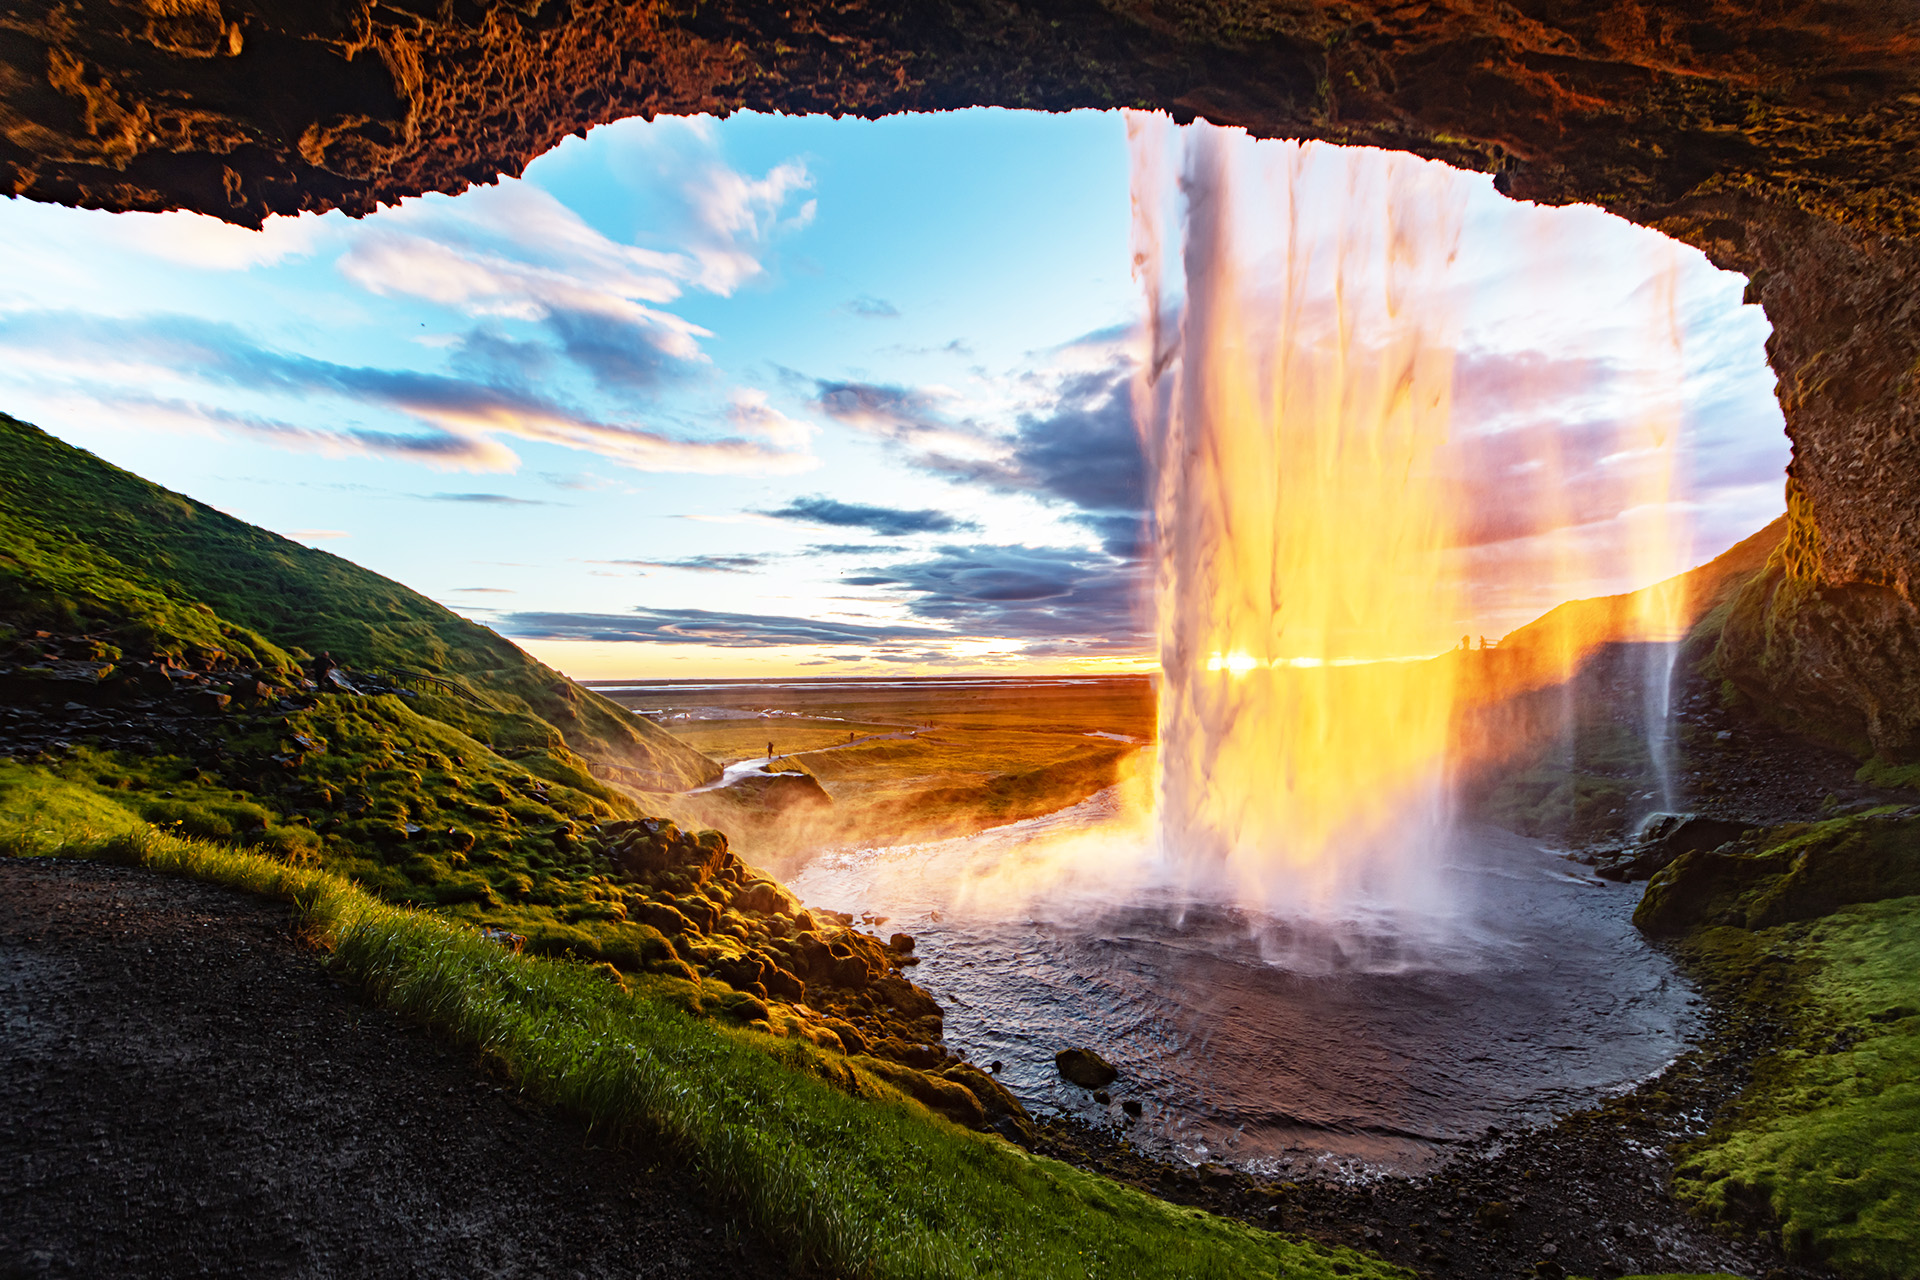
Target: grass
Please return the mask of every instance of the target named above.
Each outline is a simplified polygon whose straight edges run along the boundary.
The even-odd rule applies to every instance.
[[[140,829],[109,830],[116,816],[43,780],[8,805],[18,820],[0,834],[0,851],[106,857],[292,902],[300,925],[340,976],[360,986],[372,1000],[467,1047],[533,1097],[622,1136],[667,1140],[762,1233],[829,1274],[885,1280],[1153,1277],[1403,1277],[1407,1274],[1375,1258],[1271,1234],[1159,1199],[940,1121],[811,1045],[717,1027],[586,965],[510,954],[453,920],[383,902],[337,875],[231,847]]]
[[[1740,966],[1776,969],[1784,991],[1767,1002],[1768,1016],[1786,1018],[1790,1046],[1757,1063],[1754,1081],[1734,1112],[1677,1170],[1676,1189],[1712,1218],[1743,1227],[1772,1219],[1789,1254],[1824,1261],[1850,1276],[1893,1279],[1920,1276],[1920,1060],[1920,896],[1845,906],[1821,919],[1758,931],[1714,930],[1704,945],[1737,946]]]
[[[57,759],[30,764],[0,760],[0,809],[56,832],[69,826],[115,832],[151,824],[173,835],[231,843],[341,875],[395,904],[431,907],[467,924],[496,926],[523,935],[534,952],[603,961],[637,972],[664,958],[664,942],[654,929],[626,920],[628,891],[593,852],[587,830],[596,822],[636,816],[638,808],[569,765],[564,747],[511,761],[396,697],[323,700],[305,711],[230,720],[219,765],[173,756],[75,747]]]

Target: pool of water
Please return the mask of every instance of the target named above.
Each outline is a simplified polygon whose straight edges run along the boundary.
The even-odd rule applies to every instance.
[[[1140,875],[1142,834],[1125,820],[1116,797],[1105,793],[1066,811],[957,840],[822,853],[788,881],[813,906],[886,918],[877,933],[912,932],[921,961],[911,975],[947,1009],[947,1043],[982,1066],[999,1061],[1001,1081],[1037,1116],[1060,1111],[1122,1127],[1137,1144],[1192,1161],[1216,1160],[1280,1176],[1410,1173],[1429,1166],[1453,1143],[1578,1108],[1661,1070],[1696,1033],[1699,998],[1665,957],[1647,947],[1629,921],[1638,892],[1595,880],[1538,843],[1489,827],[1456,833],[1434,879],[1444,906],[1410,932],[1391,922],[1288,920],[1159,891]],[[1052,1055],[1067,1046],[1093,1047],[1122,1071],[1107,1106],[1058,1077]],[[1142,1104],[1138,1121],[1123,1112],[1127,1099]]]

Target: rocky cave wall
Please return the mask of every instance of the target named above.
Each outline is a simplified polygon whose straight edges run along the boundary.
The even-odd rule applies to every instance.
[[[451,191],[513,173],[572,131],[627,116],[751,109],[865,115],[983,105],[1051,109],[1140,105],[1284,136],[1398,148],[1496,174],[1502,191],[1542,202],[1590,201],[1703,248],[1719,265],[1746,272],[1775,329],[1769,349],[1796,454],[1789,473],[1795,521],[1789,552],[1720,653],[1726,674],[1750,693],[1794,708],[1806,727],[1892,754],[1920,743],[1920,628],[1912,601],[1920,569],[1920,297],[1920,6],[1883,0],[1065,0],[658,0],[8,0],[0,15],[0,182],[17,196],[113,210],[191,208],[250,225],[273,213],[340,208],[356,215],[419,191]]]

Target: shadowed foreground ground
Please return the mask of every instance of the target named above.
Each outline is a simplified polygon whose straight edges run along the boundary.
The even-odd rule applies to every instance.
[[[0,1277],[124,1275],[479,1276],[785,1276],[762,1242],[730,1232],[726,1219],[671,1163],[604,1148],[580,1127],[525,1108],[458,1054],[337,987],[292,936],[286,907],[208,886],[87,862],[0,859]]]

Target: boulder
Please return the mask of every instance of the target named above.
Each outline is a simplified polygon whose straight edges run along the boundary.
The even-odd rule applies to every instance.
[[[1022,1145],[1031,1145],[1038,1137],[1031,1118],[1020,1103],[998,1081],[971,1064],[962,1062],[946,1067],[938,1073],[941,1078],[967,1088],[981,1105],[989,1128]]]
[[[1674,934],[1704,923],[1755,929],[1822,916],[1844,905],[1920,893],[1920,812],[1905,810],[1893,813],[1858,815],[1811,824],[1788,824],[1731,847],[1682,854],[1653,878],[1634,914],[1634,923],[1647,934]]]
[[[792,1002],[803,1002],[806,997],[806,987],[803,981],[790,972],[770,963],[762,963],[761,980],[768,993],[774,997]]]
[[[1068,1082],[1089,1090],[1102,1088],[1113,1083],[1119,1076],[1118,1070],[1093,1050],[1082,1048],[1068,1048],[1055,1053],[1055,1063],[1060,1076]]]
[[[732,895],[731,904],[735,910],[758,915],[778,915],[792,919],[803,913],[804,909],[797,897],[776,881],[769,878],[757,878],[749,881]]]
[[[628,919],[652,926],[668,937],[681,936],[695,931],[695,927],[685,914],[673,906],[632,896],[627,899]]]
[[[1620,882],[1644,881],[1667,867],[1683,854],[1710,851],[1738,838],[1750,828],[1742,821],[1713,818],[1697,814],[1657,813],[1650,817],[1632,843],[1593,860],[1596,876]]]
[[[720,959],[713,962],[710,967],[713,974],[737,990],[749,991],[756,995],[764,995],[767,990],[763,982],[765,967],[758,958],[750,955]]]
[[[864,1054],[870,1052],[869,1039],[850,1023],[844,1020],[830,1017],[820,1019],[821,1026],[834,1032],[839,1038],[849,1054]]]

